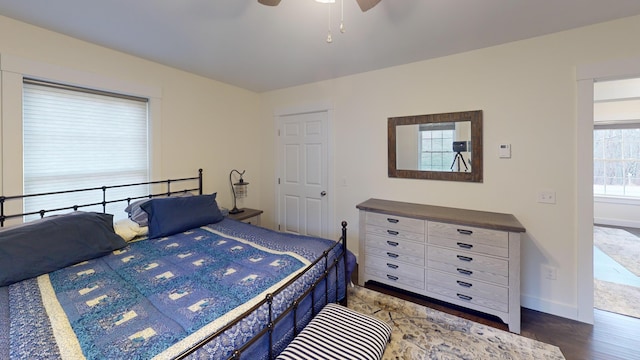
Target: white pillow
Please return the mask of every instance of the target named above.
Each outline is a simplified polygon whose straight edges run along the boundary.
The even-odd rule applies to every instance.
[[[148,232],[148,226],[141,227],[139,224],[132,220],[127,218],[127,219],[118,220],[114,224],[114,231],[126,241],[129,241],[133,239],[138,236],[145,236]]]

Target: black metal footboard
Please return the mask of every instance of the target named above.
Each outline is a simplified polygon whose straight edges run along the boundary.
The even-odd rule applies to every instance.
[[[244,351],[264,336],[268,336],[269,350],[268,359],[273,359],[279,354],[274,349],[273,333],[276,325],[291,313],[293,317],[293,334],[285,346],[301,331],[305,324],[300,328],[297,310],[302,301],[311,297],[311,317],[315,316],[318,301],[322,301],[322,305],[329,303],[329,279],[331,274],[335,274],[335,301],[347,305],[347,287],[350,282],[347,275],[347,222],[342,220],[342,234],[339,240],[328,249],[324,251],[322,256],[317,259],[279,289],[269,294],[260,302],[225,326],[201,341],[175,358],[180,359],[186,358],[211,341],[215,341],[218,336],[238,324],[256,310],[266,304],[268,308],[268,322],[264,328],[248,341],[234,351],[228,359],[240,359]],[[272,305],[275,297],[282,292],[290,285],[312,270],[323,261],[324,263],[324,270],[322,275],[284,310],[280,315],[274,317]],[[340,284],[339,269],[342,262],[344,275],[343,281],[344,299],[339,299]],[[316,299],[316,288],[324,283],[324,296],[320,299]],[[331,261],[330,254],[341,247],[342,251]]]

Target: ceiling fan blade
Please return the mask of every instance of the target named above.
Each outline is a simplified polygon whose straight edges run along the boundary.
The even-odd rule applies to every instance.
[[[356,0],[358,4],[362,11],[363,12],[365,12],[370,9],[377,5],[381,0]]]
[[[282,0],[258,0],[259,3],[264,5],[271,6],[277,6],[280,2]]]

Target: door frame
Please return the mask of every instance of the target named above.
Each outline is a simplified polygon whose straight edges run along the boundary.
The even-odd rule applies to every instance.
[[[577,95],[577,112],[576,143],[577,152],[576,193],[577,261],[577,320],[588,323],[593,324],[594,320],[594,301],[593,226],[594,217],[593,176],[593,122],[594,82],[598,81],[640,77],[640,57],[614,60],[594,64],[580,65],[576,67]]]
[[[317,104],[287,107],[279,110],[274,111],[275,143],[275,148],[276,170],[274,179],[276,199],[275,198],[277,231],[282,223],[281,214],[281,188],[278,183],[278,178],[282,178],[283,162],[280,151],[280,141],[279,134],[281,117],[308,113],[323,112],[327,112],[327,147],[326,151],[327,161],[327,168],[325,169],[327,176],[327,220],[324,231],[330,239],[337,239],[340,230],[335,228],[335,206],[334,165],[334,154],[333,150],[334,146],[333,125],[333,107],[328,103],[319,103]]]

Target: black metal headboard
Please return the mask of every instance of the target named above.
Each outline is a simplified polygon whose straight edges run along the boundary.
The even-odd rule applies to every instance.
[[[126,201],[128,204],[133,200],[163,196],[170,196],[173,194],[196,191],[202,196],[203,190],[202,174],[203,170],[199,168],[197,176],[184,178],[163,180],[128,184],[106,186],[67,190],[44,193],[30,194],[10,196],[0,196],[0,227],[3,227],[7,219],[39,214],[41,218],[47,213],[65,210],[72,210],[76,211],[80,208],[101,205],[104,213],[108,204]],[[5,204],[10,201],[21,201],[26,198],[51,195],[94,191],[102,189],[102,200],[91,203],[74,205],[52,209],[46,209],[24,213],[5,214]],[[106,201],[108,189],[131,187],[145,185],[157,185],[159,184],[166,184],[166,191],[157,193],[152,193],[144,196],[130,197]],[[176,191],[172,190],[171,185],[177,183],[185,184],[185,182],[196,181],[197,179],[198,188],[182,188]]]

